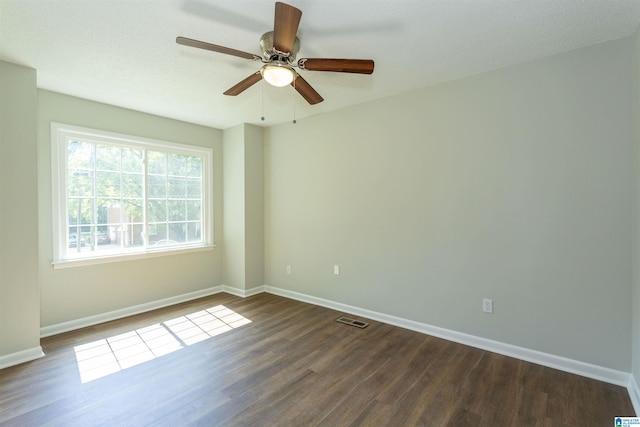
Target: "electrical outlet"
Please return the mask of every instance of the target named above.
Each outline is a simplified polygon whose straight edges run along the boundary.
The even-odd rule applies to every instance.
[[[492,299],[484,298],[483,301],[483,312],[488,313],[493,313],[493,303]]]
[[[286,273],[287,275],[291,275],[292,273],[292,269],[291,265],[287,265],[286,268]]]
[[[340,269],[339,265],[334,265],[334,270],[333,268],[334,274],[335,275],[340,275]]]

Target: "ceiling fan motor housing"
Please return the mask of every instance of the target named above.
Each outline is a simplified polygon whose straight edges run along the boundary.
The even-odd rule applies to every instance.
[[[280,52],[273,47],[274,37],[274,32],[270,31],[262,35],[260,39],[260,46],[262,51],[262,55],[265,61],[268,62],[275,60],[285,62],[290,64],[295,63],[295,59],[300,47],[299,39],[296,37],[292,48],[290,52]]]

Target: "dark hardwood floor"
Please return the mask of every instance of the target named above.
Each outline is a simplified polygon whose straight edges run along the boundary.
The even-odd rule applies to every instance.
[[[224,293],[191,302],[43,339],[42,345],[47,357],[0,371],[0,426],[313,426],[612,426],[614,416],[634,414],[626,389],[373,321],[365,330],[334,322],[343,313],[263,293],[244,300]]]

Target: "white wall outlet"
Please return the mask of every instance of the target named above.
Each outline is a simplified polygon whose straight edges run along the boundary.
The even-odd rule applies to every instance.
[[[333,269],[334,275],[340,275],[340,269],[339,265],[334,265]]]
[[[292,269],[291,265],[287,265],[286,268],[286,273],[287,275],[291,275],[292,273]]]
[[[484,298],[483,301],[483,312],[488,313],[493,313],[493,303],[492,299]]]

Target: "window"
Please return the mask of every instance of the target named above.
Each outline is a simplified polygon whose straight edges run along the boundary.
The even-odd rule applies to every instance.
[[[52,156],[54,265],[62,266],[110,261],[125,258],[156,255],[178,250],[193,250],[212,247],[212,149],[116,134],[54,123],[52,127]]]

